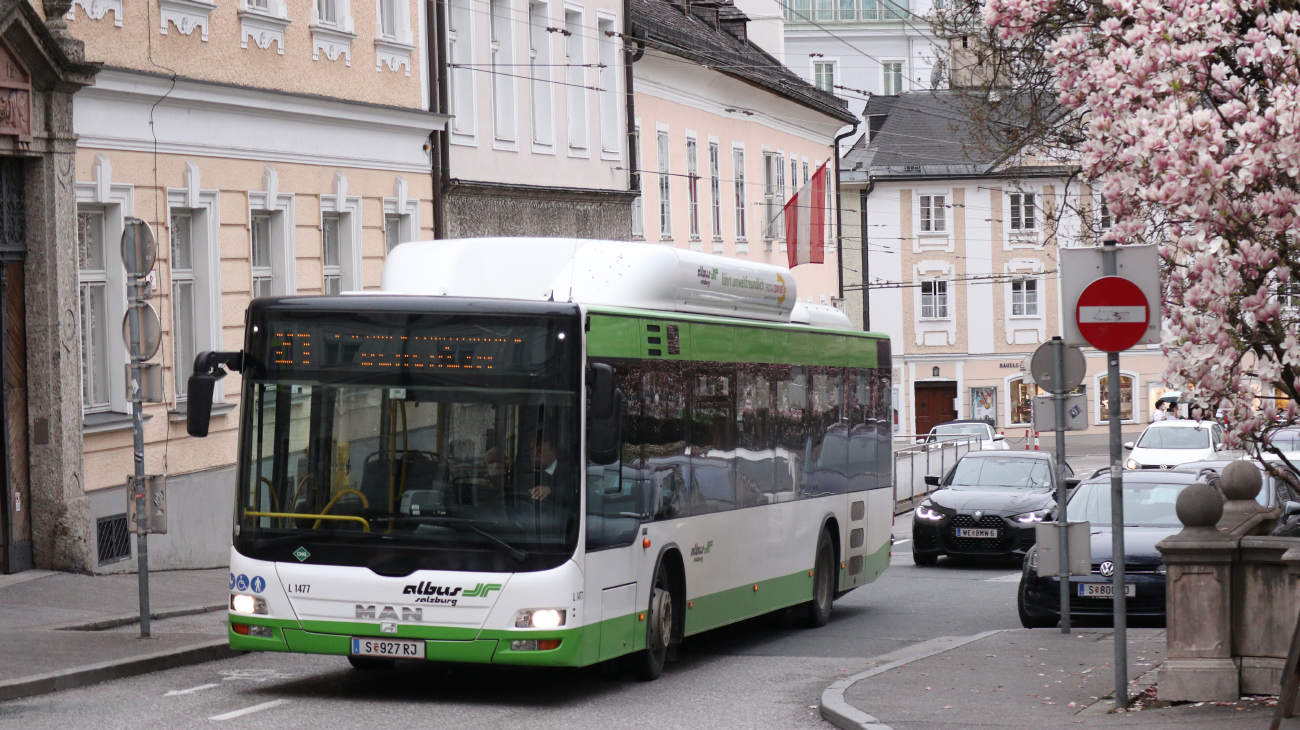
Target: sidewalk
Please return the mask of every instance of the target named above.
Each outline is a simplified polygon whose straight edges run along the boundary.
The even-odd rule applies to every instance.
[[[170,571],[149,574],[153,639],[139,639],[137,577],[133,574],[94,576],[38,571],[0,577],[0,701],[235,655],[228,649],[225,622],[228,570]]]
[[[832,684],[822,695],[821,716],[844,730],[942,730],[977,727],[1036,728],[1137,726],[1153,728],[1266,728],[1275,708],[1264,699],[1245,699],[1234,704],[1196,703],[1165,706],[1154,698],[1155,671],[1164,659],[1165,631],[1158,629],[1130,629],[1128,654],[1130,687],[1137,709],[1125,713],[1113,712],[1114,656],[1113,632],[1109,629],[1082,629],[1065,636],[1056,629],[1017,629],[965,637],[944,637],[877,658],[867,670]],[[1300,729],[1299,717],[1284,721],[1283,729]]]

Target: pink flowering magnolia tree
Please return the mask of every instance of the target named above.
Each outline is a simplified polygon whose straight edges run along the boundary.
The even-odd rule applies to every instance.
[[[1212,412],[1223,412],[1230,446],[1265,442],[1271,430],[1296,422],[1300,357],[1300,249],[1300,3],[1295,0],[987,0],[983,13],[1000,43],[1045,48],[1043,57],[1052,70],[1059,103],[1076,114],[1084,133],[1079,149],[1083,177],[1096,182],[1116,219],[1112,237],[1124,243],[1159,242],[1164,265],[1166,381],[1176,387],[1189,385]]]

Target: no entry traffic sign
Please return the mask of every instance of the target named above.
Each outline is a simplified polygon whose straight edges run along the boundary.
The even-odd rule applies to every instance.
[[[1116,276],[1107,276],[1094,281],[1083,290],[1077,303],[1076,318],[1080,332],[1089,344],[1104,352],[1118,352],[1129,349],[1140,341],[1147,329],[1150,319],[1150,309],[1145,295],[1137,285],[1127,279]]]

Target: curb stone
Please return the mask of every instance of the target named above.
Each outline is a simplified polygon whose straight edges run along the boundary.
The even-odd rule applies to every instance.
[[[115,660],[80,666],[49,673],[17,678],[0,682],[0,701],[45,694],[153,672],[239,656],[246,652],[229,649],[229,638],[223,637],[198,644],[138,656],[123,660]]]
[[[993,630],[966,637],[939,637],[878,657],[874,661],[886,663],[835,682],[822,691],[819,711],[823,718],[842,730],[893,730],[889,726],[880,722],[877,718],[847,703],[844,698],[844,692],[857,682],[924,658],[930,657],[1000,633],[1005,630]]]

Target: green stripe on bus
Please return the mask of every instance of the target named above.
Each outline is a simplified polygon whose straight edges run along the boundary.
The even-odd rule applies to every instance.
[[[760,581],[691,599],[686,612],[685,632],[687,636],[811,600],[813,587],[813,579],[806,570],[798,573]]]
[[[882,337],[868,333],[819,329],[793,325],[759,323],[634,311],[611,313],[594,311],[589,314],[588,356],[613,358],[686,360],[710,362],[734,362],[868,368],[878,367],[877,343]],[[666,327],[669,323],[678,326],[679,353],[669,353]],[[658,325],[659,332],[649,332],[646,325]],[[659,337],[660,343],[649,343],[647,337]]]

